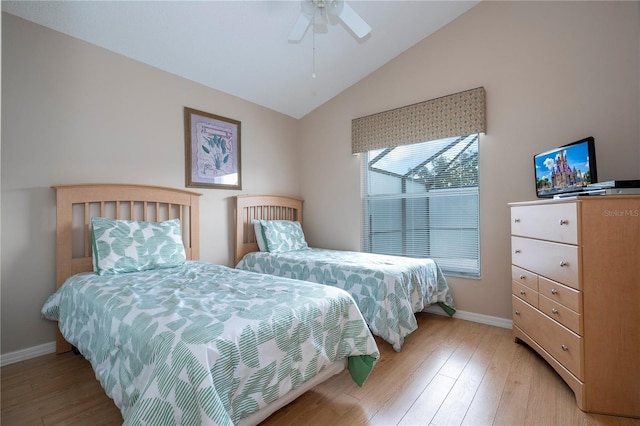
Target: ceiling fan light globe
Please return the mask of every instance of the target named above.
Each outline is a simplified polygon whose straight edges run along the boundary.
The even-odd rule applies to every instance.
[[[341,15],[344,5],[344,1],[342,0],[329,0],[329,6],[328,8],[330,12],[333,16],[339,17]]]
[[[313,17],[313,21],[314,25],[319,26],[326,26],[329,21],[328,17],[326,13],[317,12]]]
[[[316,4],[314,0],[302,0],[301,3],[302,14],[309,18],[313,17],[317,9]]]

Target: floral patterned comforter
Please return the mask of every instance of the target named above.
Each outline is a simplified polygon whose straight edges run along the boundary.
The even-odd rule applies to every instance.
[[[447,282],[441,270],[433,260],[381,255],[368,253],[310,248],[280,253],[258,252],[248,253],[235,268],[308,281],[334,286],[348,291],[356,302],[373,333],[381,337],[392,345],[394,349],[399,352],[406,337],[418,327],[414,313],[422,311],[430,305],[439,304],[449,316],[455,313],[454,302]]]
[[[99,276],[93,272],[72,276],[45,303],[41,311],[46,318],[58,321],[62,335],[90,361],[103,388],[121,410],[125,425],[230,425],[260,409],[303,383],[335,361],[348,358],[349,371],[358,384],[362,385],[379,355],[375,341],[353,300],[347,292],[327,286],[248,272],[202,262],[189,261],[175,268]]]

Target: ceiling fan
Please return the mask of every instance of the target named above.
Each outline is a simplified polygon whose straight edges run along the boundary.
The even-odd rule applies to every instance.
[[[372,29],[344,0],[301,0],[302,11],[300,15],[289,35],[288,40],[294,42],[300,41],[304,36],[307,30],[312,23],[316,23],[320,20],[325,23],[327,20],[331,21],[339,19],[360,39],[368,35]]]

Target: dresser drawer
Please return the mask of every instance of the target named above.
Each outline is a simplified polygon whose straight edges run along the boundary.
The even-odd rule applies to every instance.
[[[582,293],[575,289],[550,280],[544,277],[538,277],[538,292],[548,298],[578,313],[582,313]]]
[[[511,233],[515,235],[571,244],[578,244],[578,204],[574,202],[570,203],[565,203],[538,205],[517,206],[511,207]]]
[[[580,289],[580,281],[581,271],[579,259],[580,259],[580,248],[576,246],[532,239],[512,236],[511,240],[512,252],[512,263],[525,269],[535,272],[540,275],[574,288]]]
[[[535,307],[538,307],[538,292],[528,287],[523,285],[516,281],[512,281],[512,294],[521,299],[525,301]]]
[[[513,265],[512,266],[512,280],[517,282],[530,288],[538,292],[538,276],[533,273]]]
[[[580,314],[544,296],[539,296],[538,301],[538,309],[554,320],[568,328],[579,335],[583,335],[583,333]]]
[[[516,325],[534,340],[559,362],[580,380],[584,382],[583,364],[582,360],[583,346],[583,342],[581,337],[548,317],[533,307],[524,302],[515,296],[512,296],[513,314],[513,322]]]

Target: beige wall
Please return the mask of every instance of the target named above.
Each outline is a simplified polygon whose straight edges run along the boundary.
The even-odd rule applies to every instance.
[[[350,155],[350,119],[479,86],[487,89],[488,134],[481,138],[481,174],[482,280],[449,279],[459,310],[504,318],[510,315],[508,202],[534,198],[532,154],[591,134],[596,138],[600,179],[640,179],[640,8],[638,2],[492,2],[487,0],[325,105],[298,121],[5,14],[2,21],[2,183],[1,350],[3,354],[53,341],[55,324],[40,318],[39,309],[54,289],[54,255],[55,195],[50,185],[62,183],[101,182],[127,182],[184,187],[184,151],[182,109],[184,105],[242,121],[243,191],[204,190],[201,204],[202,260],[232,265],[231,197],[239,193],[280,193],[305,197],[305,228],[311,245],[342,249],[360,249],[360,157]]]
[[[449,278],[457,307],[463,311],[510,319],[510,259],[508,202],[535,199],[532,156],[536,153],[590,135],[596,137],[599,180],[640,179],[640,55],[640,2],[503,2],[485,1],[301,120],[301,138],[302,194],[305,199],[305,227],[307,236],[317,247],[359,249],[361,217],[360,194],[360,157],[350,155],[350,119],[481,86],[486,88],[488,129],[480,141],[481,193],[481,252],[482,278],[478,280]]]
[[[40,307],[55,288],[55,193],[50,185],[89,182],[128,182],[184,188],[185,178],[183,107],[187,106],[242,121],[242,191],[194,189],[204,194],[201,198],[201,259],[232,266],[232,214],[231,197],[239,193],[277,193],[300,195],[297,143],[297,120],[150,67],[7,14],[3,14],[2,33],[2,212],[1,324],[2,354],[54,341],[54,323],[40,318]]]

